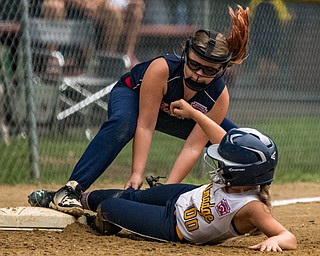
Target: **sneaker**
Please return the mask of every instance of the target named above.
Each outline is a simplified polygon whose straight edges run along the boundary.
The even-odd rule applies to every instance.
[[[55,191],[43,190],[42,188],[41,190],[37,190],[28,195],[28,203],[33,207],[42,207],[49,208],[49,205],[52,201],[55,194]]]
[[[66,185],[58,190],[55,194],[53,198],[52,202],[50,202],[50,207],[57,210],[70,214],[76,217],[79,217],[83,215],[84,211],[80,201],[81,191],[79,184],[75,181],[69,181]]]
[[[85,214],[87,222],[88,225],[93,229],[104,235],[109,235],[107,236],[114,235],[120,232],[122,228],[119,227],[106,220],[102,215],[101,213],[100,206],[97,210],[97,214],[95,215],[87,213]]]

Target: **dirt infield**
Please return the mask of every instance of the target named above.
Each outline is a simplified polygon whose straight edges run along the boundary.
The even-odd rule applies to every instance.
[[[63,232],[27,231],[0,231],[0,255],[70,255],[128,255],[132,256],[149,255],[164,255],[168,256],[172,255],[176,256],[183,255],[215,255],[259,255],[263,253],[249,250],[247,247],[264,239],[264,235],[259,235],[252,237],[246,237],[220,245],[214,246],[198,246],[174,243],[163,243],[151,241],[146,241],[122,231],[119,235],[109,237],[100,235],[85,225],[81,224],[71,224]],[[320,203],[300,203],[291,205],[274,207],[274,216],[292,232],[295,234],[298,240],[298,249],[294,251],[285,251],[281,255],[295,255],[299,256],[308,255],[320,255]],[[320,184],[314,183],[296,183],[281,185],[274,184],[272,188],[273,196],[273,200],[313,197],[320,197]],[[0,186],[0,208],[5,207],[28,206],[27,199],[27,195],[34,190],[41,188],[52,189],[56,189],[60,186],[20,186]],[[110,186],[99,184],[93,188],[105,188]],[[276,253],[270,253],[272,256]]]

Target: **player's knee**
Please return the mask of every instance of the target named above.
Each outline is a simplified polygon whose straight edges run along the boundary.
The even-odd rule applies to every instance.
[[[119,141],[123,141],[127,142],[129,140],[133,138],[136,129],[137,123],[137,115],[134,113],[130,113],[130,111],[126,113],[123,113],[120,112],[113,115],[103,124],[101,129],[106,131],[110,128],[114,130],[114,138],[118,140]]]

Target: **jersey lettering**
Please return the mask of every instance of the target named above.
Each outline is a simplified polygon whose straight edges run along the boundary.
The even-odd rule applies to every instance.
[[[211,211],[211,207],[213,207],[216,205],[213,203],[214,204],[210,204],[210,199],[211,201],[210,195],[210,191],[213,186],[213,183],[209,183],[211,184],[204,190],[199,214],[203,217],[206,222],[210,224],[214,219],[214,217]]]
[[[210,195],[210,191],[213,186],[213,182],[207,186],[202,195],[201,205],[199,213],[199,215],[203,217],[205,221],[209,224],[214,220],[214,217],[211,211],[211,207],[215,206],[214,202],[212,205],[210,202],[211,198]],[[198,212],[196,208],[194,206],[184,211],[184,217],[185,225],[186,229],[190,232],[198,229],[199,227],[199,223],[197,217]]]
[[[208,112],[208,108],[202,104],[198,102],[194,101],[193,103],[192,101],[190,105],[194,108],[205,114]]]

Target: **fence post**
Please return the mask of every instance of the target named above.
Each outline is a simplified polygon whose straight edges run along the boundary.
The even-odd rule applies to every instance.
[[[28,138],[31,169],[31,179],[39,179],[40,175],[38,164],[39,159],[38,152],[38,144],[37,125],[35,113],[35,109],[34,92],[32,80],[33,74],[32,66],[31,45],[29,30],[29,14],[28,1],[24,0],[22,2],[22,12],[21,27],[22,29],[21,42],[23,49],[23,56],[24,76],[26,95],[26,109],[28,133]]]

